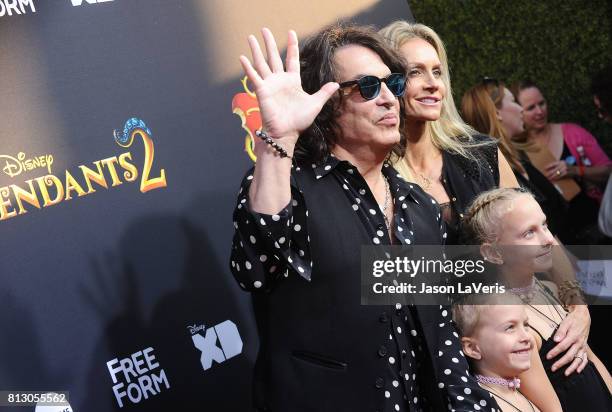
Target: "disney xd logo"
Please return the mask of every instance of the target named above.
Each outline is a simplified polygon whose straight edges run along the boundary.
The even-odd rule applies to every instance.
[[[213,327],[205,328],[205,325],[195,325],[187,327],[192,335],[193,344],[201,353],[200,361],[204,370],[210,369],[213,362],[221,363],[229,359],[242,353],[243,343],[235,323],[229,320],[226,320]],[[221,346],[217,346],[217,340]],[[200,334],[205,332],[205,335]]]

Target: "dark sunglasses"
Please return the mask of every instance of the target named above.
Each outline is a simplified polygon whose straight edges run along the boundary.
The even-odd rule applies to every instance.
[[[406,82],[405,75],[398,73],[393,73],[385,78],[380,78],[370,75],[364,76],[356,80],[340,83],[340,89],[345,89],[343,88],[358,86],[361,95],[364,99],[369,100],[375,99],[380,93],[382,83],[384,82],[393,95],[397,97],[402,96],[405,90]]]

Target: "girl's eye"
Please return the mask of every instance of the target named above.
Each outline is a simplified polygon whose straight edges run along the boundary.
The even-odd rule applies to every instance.
[[[514,326],[512,325],[508,325],[505,330],[508,331],[514,328]]]
[[[529,230],[525,232],[524,235],[525,238],[530,238],[533,234],[534,233],[533,230]]]

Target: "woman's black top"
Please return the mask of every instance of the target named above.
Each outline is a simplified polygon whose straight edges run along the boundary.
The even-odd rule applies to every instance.
[[[544,339],[541,333],[531,326],[530,326],[542,339],[542,345],[539,351],[539,355],[548,377],[559,399],[564,412],[583,412],[586,405],[592,411],[612,411],[612,398],[608,389],[603,379],[592,362],[588,361],[587,365],[580,373],[575,372],[568,376],[564,374],[569,364],[552,373],[551,367],[557,359],[547,359],[546,354],[558,344],[552,338]],[[556,328],[552,335],[556,334]]]
[[[251,211],[248,195],[252,174],[248,174],[242,183],[234,216],[235,233],[231,257],[231,270],[242,289],[252,293],[260,340],[260,347],[255,369],[254,393],[257,410],[265,411],[430,411],[447,410],[448,405],[456,411],[473,411],[476,407],[489,411],[498,407],[491,395],[478,386],[463,354],[449,307],[381,306],[361,305],[360,252],[362,245],[390,244],[381,210],[364,179],[350,163],[331,157],[321,164],[295,165],[291,175],[291,202],[276,215],[259,214]],[[442,244],[445,236],[438,204],[417,185],[406,183],[392,167],[384,166],[383,173],[390,185],[395,211],[392,223],[395,242],[403,245]]]
[[[565,377],[565,371],[571,363],[564,366],[553,372],[551,368],[558,358],[547,359],[546,354],[558,344],[552,338],[556,334],[559,324],[547,340],[542,334],[530,324],[531,329],[539,335],[542,341],[542,345],[538,353],[548,377],[559,399],[564,412],[583,412],[586,405],[591,411],[612,411],[612,396],[600,374],[593,363],[589,360],[586,366],[580,373],[575,372]],[[561,303],[548,288],[536,282],[543,291],[544,295],[550,300],[551,304],[561,305]]]
[[[474,135],[471,143],[474,147],[468,148],[473,158],[466,157],[460,154],[448,151],[443,151],[443,160],[442,183],[450,199],[450,204],[454,218],[446,221],[448,238],[446,244],[456,244],[462,241],[460,234],[460,224],[467,209],[475,198],[481,193],[499,186],[498,148],[497,143],[493,138],[483,135]]]

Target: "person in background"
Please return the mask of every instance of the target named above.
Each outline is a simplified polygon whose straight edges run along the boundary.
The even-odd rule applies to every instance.
[[[479,132],[490,135],[498,140],[500,149],[509,162],[515,175],[521,186],[530,190],[535,196],[548,218],[551,231],[565,244],[575,244],[573,234],[576,230],[568,219],[568,204],[553,184],[532,164],[527,155],[512,142],[512,138],[520,136],[524,131],[523,119],[521,106],[517,104],[511,92],[506,87],[504,83],[492,78],[485,77],[482,82],[468,89],[464,94],[461,101],[461,110],[464,120]]]
[[[591,90],[595,107],[599,118],[608,123],[612,124],[612,63],[610,63],[595,74],[592,79],[591,86]]]
[[[595,138],[583,128],[573,123],[550,123],[548,117],[548,104],[538,86],[529,80],[516,82],[511,88],[518,102],[523,107],[523,116],[526,132],[521,143],[529,143],[534,147],[535,151],[548,150],[554,160],[546,165],[541,165],[540,170],[552,183],[563,179],[570,178],[577,182],[580,190],[569,200],[569,215],[582,230],[576,234],[577,239],[576,243],[583,244],[595,244],[606,242],[597,227],[597,221],[599,206],[603,193],[601,187],[606,181],[612,162],[601,148]]]
[[[550,123],[548,117],[548,107],[547,102],[537,85],[531,81],[525,80],[517,83],[512,87],[515,97],[523,109],[523,118],[527,134],[526,139],[549,149],[556,161],[546,166],[546,174],[549,179],[554,180],[567,176],[580,179],[584,184],[588,196],[596,200],[600,200],[602,194],[596,185],[606,181],[609,167],[612,162],[599,145],[596,139],[586,130],[578,125],[570,123]]]
[[[598,117],[608,124],[612,124],[612,62],[595,74],[592,79],[591,90]],[[609,237],[612,237],[612,180],[609,177],[600,207],[598,219],[599,227],[602,232]]]

